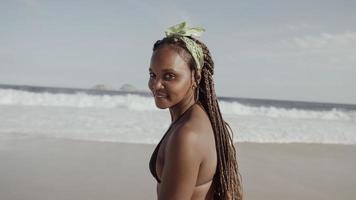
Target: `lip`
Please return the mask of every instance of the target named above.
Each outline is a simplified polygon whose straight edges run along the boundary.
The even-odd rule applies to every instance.
[[[166,98],[167,96],[167,94],[163,93],[156,93],[154,96],[157,98]]]

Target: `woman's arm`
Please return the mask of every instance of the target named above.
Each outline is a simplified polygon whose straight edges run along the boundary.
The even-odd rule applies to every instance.
[[[194,191],[197,180],[199,169],[202,159],[202,154],[200,146],[199,135],[187,127],[180,127],[172,136],[170,144],[167,145],[166,149],[165,162],[162,174],[161,182],[160,187],[160,191],[158,195],[158,200],[186,200],[191,199]]]

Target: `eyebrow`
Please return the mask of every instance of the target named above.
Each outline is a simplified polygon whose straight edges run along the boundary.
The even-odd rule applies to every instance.
[[[176,70],[168,68],[169,69],[163,69],[160,71],[165,72],[178,72]],[[149,72],[152,72],[153,71],[150,67],[149,70]]]

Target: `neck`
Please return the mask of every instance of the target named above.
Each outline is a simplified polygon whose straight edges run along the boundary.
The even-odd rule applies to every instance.
[[[170,111],[172,122],[172,123],[176,121],[178,118],[179,117],[194,104],[195,104],[194,97],[194,95],[190,95],[187,99],[183,99],[182,101],[177,104],[173,106],[169,109]]]

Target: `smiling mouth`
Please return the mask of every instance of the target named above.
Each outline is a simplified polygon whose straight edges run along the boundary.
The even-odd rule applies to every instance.
[[[167,98],[168,95],[165,93],[161,92],[157,92],[153,95],[157,98]]]
[[[154,96],[157,98],[167,98],[167,95],[165,94],[161,94],[159,93]]]

